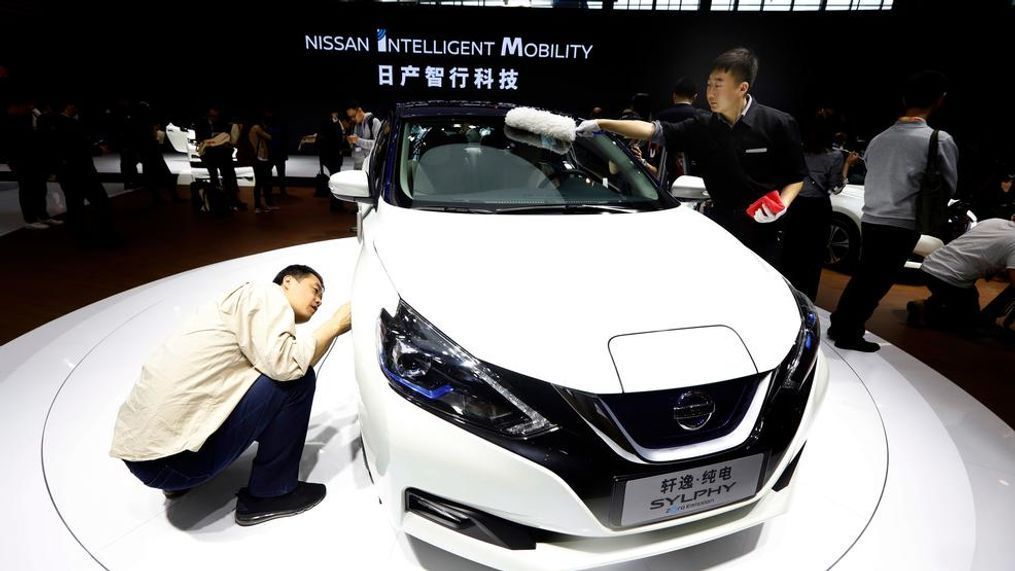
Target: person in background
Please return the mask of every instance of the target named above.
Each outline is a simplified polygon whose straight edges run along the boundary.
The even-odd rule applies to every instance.
[[[263,114],[263,126],[267,133],[271,136],[269,148],[270,161],[277,176],[276,183],[279,189],[280,196],[288,196],[287,187],[286,165],[288,160],[288,131],[286,123],[275,111],[272,107],[268,107]]]
[[[651,99],[648,93],[636,93],[632,97],[628,106],[621,112],[620,120],[629,121],[651,121]],[[641,163],[653,176],[657,176],[658,170],[653,162],[654,155],[651,151],[651,142],[634,138],[627,138],[627,142],[632,152]]]
[[[211,184],[223,193],[230,208],[235,211],[245,209],[246,205],[239,201],[239,191],[233,159],[234,144],[231,137],[233,130],[233,125],[223,120],[218,106],[210,106],[204,119],[195,125],[196,136],[198,143],[198,153],[201,157],[202,162],[209,172]]]
[[[251,162],[254,169],[255,178],[253,191],[255,211],[256,214],[277,210],[272,195],[272,176],[273,162],[271,154],[273,136],[268,131],[265,118],[263,115],[254,121],[247,133],[248,140],[252,150]],[[262,205],[262,196],[264,201]]]
[[[47,209],[47,182],[48,176],[43,135],[39,130],[38,119],[42,114],[37,109],[32,98],[26,95],[13,94],[9,96],[9,100],[6,110],[6,122],[3,129],[3,139],[4,153],[17,181],[19,202],[21,212],[27,228],[41,231],[63,223],[50,216]]]
[[[977,216],[982,219],[991,218],[1001,218],[1015,221],[1015,192],[1012,192],[1012,182],[1015,175],[1007,172],[994,179],[993,184],[983,192],[976,202],[975,209]]]
[[[133,115],[137,126],[136,138],[137,142],[136,147],[142,168],[141,182],[151,193],[156,202],[162,201],[161,191],[166,189],[174,202],[182,201],[177,192],[176,177],[169,168],[163,155],[162,149],[165,133],[150,104],[145,101],[141,101],[136,104]]]
[[[315,140],[321,166],[325,169],[330,176],[341,170],[345,155],[351,153],[351,148],[347,139],[349,120],[342,115],[338,110],[330,112],[326,118],[319,125]]]
[[[1011,286],[1015,286],[1015,222],[1007,219],[994,218],[982,221],[975,227],[929,255],[922,264],[921,270],[932,296],[922,301],[913,301],[906,305],[910,324],[925,325],[969,331],[980,325],[979,293],[975,283],[979,279],[1002,274]]]
[[[657,114],[657,119],[662,122],[678,123],[696,116],[700,112],[693,106],[698,94],[698,88],[694,81],[686,77],[681,77],[676,82],[671,95],[672,105]],[[680,152],[676,153],[667,153],[665,173],[666,177],[664,188],[669,188],[678,177],[690,173],[690,167],[685,153]]]
[[[838,348],[867,352],[879,351],[881,345],[864,339],[865,324],[891,287],[921,236],[916,225],[916,204],[922,176],[926,169],[930,143],[935,130],[928,125],[928,118],[944,104],[947,87],[946,77],[938,72],[927,71],[911,76],[905,83],[903,97],[904,113],[893,125],[875,137],[869,145],[864,158],[867,168],[861,229],[863,239],[859,266],[845,288],[831,317],[827,334]],[[958,149],[953,137],[940,130],[937,149],[941,173],[950,192],[954,193],[957,182]]]
[[[67,203],[67,221],[81,246],[113,247],[123,244],[123,239],[115,230],[113,226],[111,201],[100,179],[94,163],[92,140],[79,121],[77,104],[72,99],[66,98],[57,102],[53,113],[39,117],[39,129],[54,160],[54,169]]]
[[[377,137],[380,133],[382,122],[370,112],[364,110],[359,104],[354,102],[349,104],[346,109],[346,115],[352,127],[352,134],[347,135],[347,141],[352,147],[353,169],[361,170],[366,157],[374,145]]]
[[[805,179],[803,187],[796,199],[794,208],[786,217],[782,263],[783,273],[793,286],[814,301],[817,295],[822,266],[826,255],[832,210],[830,195],[839,193],[844,186],[850,167],[860,159],[856,152],[845,155],[832,148],[835,124],[834,112],[823,109],[818,111],[804,131],[804,157],[809,173]]]
[[[138,171],[138,165],[140,161],[140,154],[138,148],[139,140],[138,133],[139,121],[135,114],[137,105],[125,98],[120,98],[109,112],[111,116],[110,135],[119,153],[120,170],[125,190],[137,189],[141,184],[141,178]]]

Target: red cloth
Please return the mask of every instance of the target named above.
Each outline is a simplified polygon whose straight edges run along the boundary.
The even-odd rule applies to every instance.
[[[778,191],[773,190],[756,201],[749,206],[746,211],[749,217],[753,217],[756,212],[763,204],[767,206],[769,210],[772,214],[776,214],[785,209],[785,206]]]

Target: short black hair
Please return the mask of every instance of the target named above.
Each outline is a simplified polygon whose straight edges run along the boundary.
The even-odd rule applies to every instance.
[[[644,120],[648,120],[651,114],[652,104],[651,97],[648,93],[640,92],[632,96],[630,108],[634,111]]]
[[[930,107],[945,95],[949,82],[943,73],[931,70],[927,70],[915,74],[906,79],[903,90],[903,104],[908,107],[925,109]]]
[[[289,265],[283,269],[277,274],[273,280],[273,283],[281,285],[285,276],[292,276],[298,281],[309,275],[317,277],[321,284],[322,288],[324,287],[324,280],[318,272],[306,265],[297,265]]]
[[[698,93],[698,87],[694,81],[687,77],[681,77],[676,82],[673,89],[673,95],[684,98],[695,98]]]
[[[749,83],[749,88],[753,88],[757,77],[759,64],[757,58],[750,50],[741,47],[729,50],[719,55],[713,62],[711,71],[716,71],[727,72],[731,75],[739,82],[745,82]]]
[[[350,109],[357,110],[362,108],[359,102],[355,100],[348,100],[343,108],[346,112]]]
[[[820,108],[812,117],[801,125],[804,153],[817,154],[829,151],[835,140],[836,134],[841,132],[841,120],[834,110],[827,108]]]

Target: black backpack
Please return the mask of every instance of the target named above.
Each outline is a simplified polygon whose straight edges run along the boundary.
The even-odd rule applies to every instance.
[[[939,144],[939,130],[934,130],[931,137],[928,150],[927,166],[921,178],[919,191],[916,203],[916,225],[918,232],[942,238],[946,235],[948,212],[948,202],[952,193],[940,169]]]

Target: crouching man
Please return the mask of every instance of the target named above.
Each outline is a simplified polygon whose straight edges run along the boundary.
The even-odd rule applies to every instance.
[[[316,380],[313,368],[334,340],[351,328],[350,307],[347,303],[310,335],[296,334],[295,324],[309,321],[321,304],[324,288],[322,277],[308,266],[292,265],[279,272],[272,283],[248,282],[203,307],[146,360],[138,380],[117,416],[111,455],[124,460],[129,470],[148,487],[160,489],[171,499],[215,477],[235,460],[255,441],[259,444],[247,486],[238,492],[235,521],[242,526],[300,513],[318,504],[326,494],[325,485],[298,481],[299,464],[306,437]]]
[[[992,318],[980,312],[979,295],[976,285],[977,280],[988,276],[1005,274],[1011,286],[1015,286],[1015,221],[995,218],[980,222],[976,227],[931,253],[924,261],[921,268],[932,296],[924,301],[912,301],[907,304],[908,322],[914,325],[924,325],[970,331],[981,325],[988,325]]]

